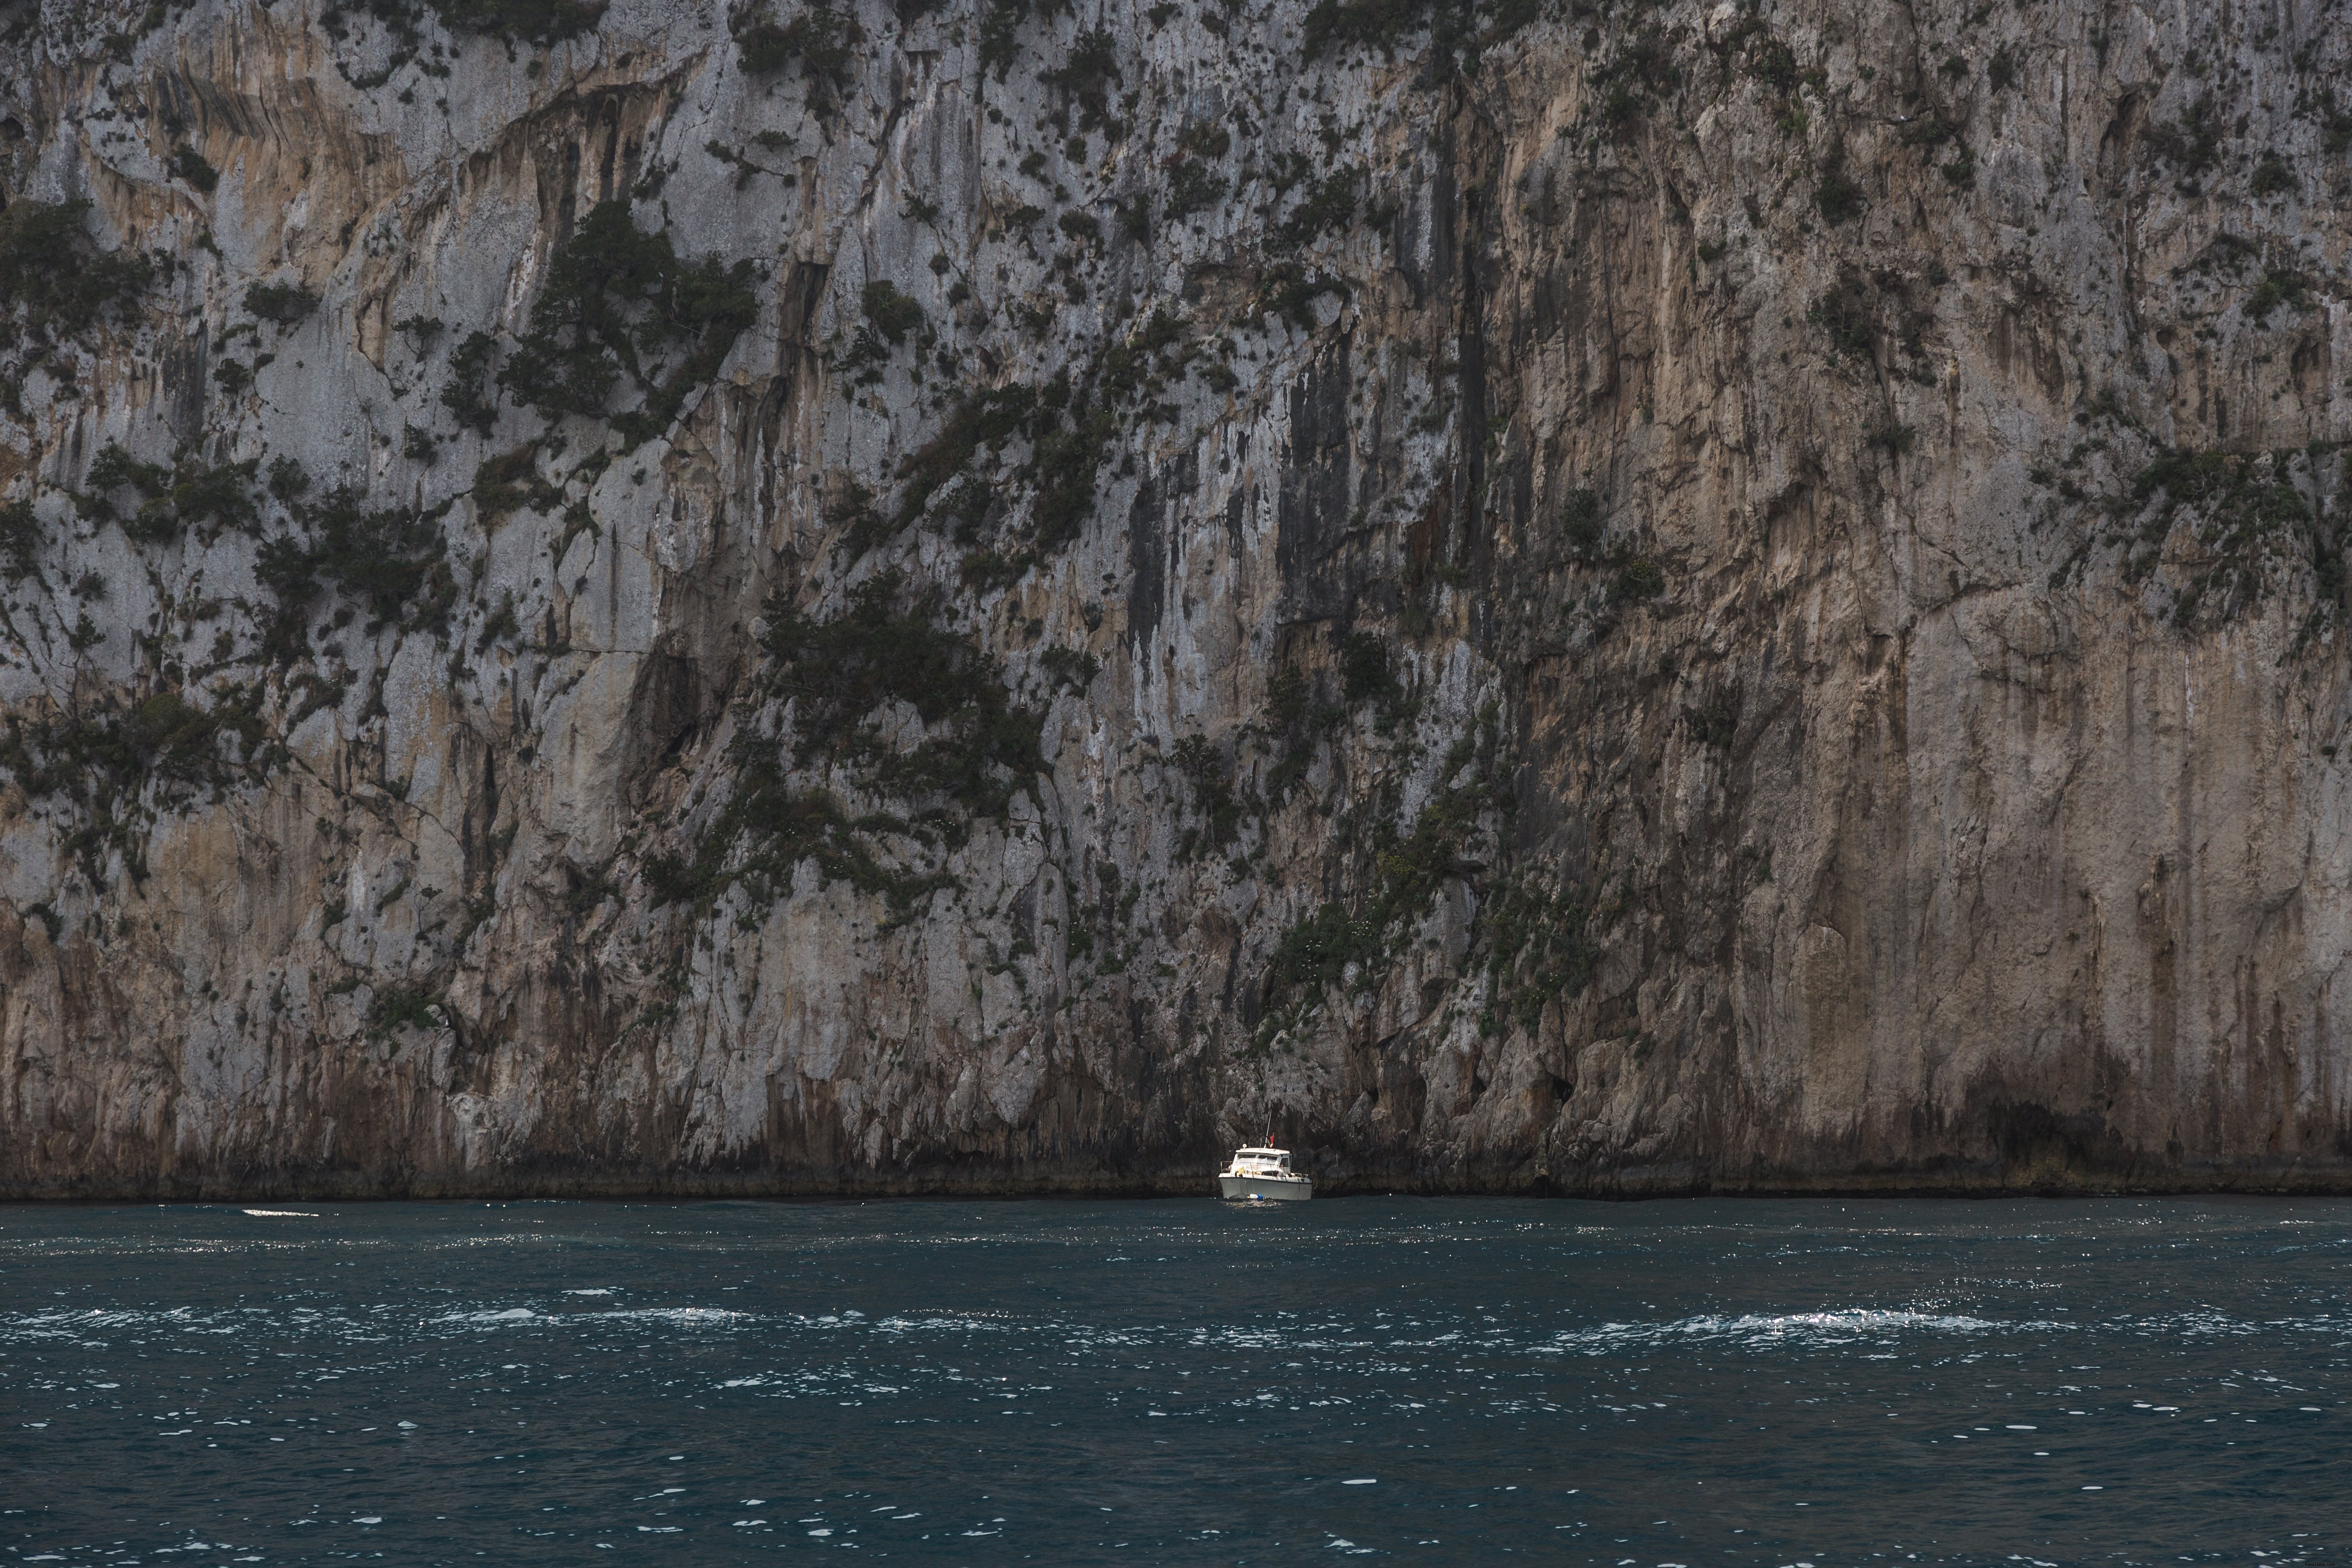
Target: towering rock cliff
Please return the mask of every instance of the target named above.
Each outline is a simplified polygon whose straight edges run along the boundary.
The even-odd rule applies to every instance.
[[[2352,27],[2338,0],[1590,3],[1580,0],[390,0],[40,5],[0,12],[0,1194],[1192,1189],[1224,1145],[1272,1129],[1336,1190],[2352,1185],[2352,687],[2347,687]]]

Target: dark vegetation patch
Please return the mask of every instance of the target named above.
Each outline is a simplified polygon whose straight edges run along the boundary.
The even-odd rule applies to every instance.
[[[1314,682],[1300,669],[1286,666],[1269,679],[1261,724],[1276,754],[1266,776],[1266,792],[1277,803],[1286,800],[1310,767],[1322,736],[1339,726],[1348,715],[1342,704],[1318,700]]]
[[[1445,760],[1441,787],[1402,837],[1385,825],[1370,845],[1370,865],[1355,899],[1330,900],[1285,931],[1269,957],[1262,985],[1266,1011],[1252,1048],[1263,1052],[1283,1033],[1307,1021],[1354,965],[1358,989],[1371,990],[1444,884],[1450,879],[1475,874],[1464,853],[1482,813],[1505,802],[1496,759],[1496,714],[1492,705],[1481,713],[1473,734],[1458,742]]]
[[[2274,269],[2267,272],[2247,300],[2245,314],[2258,323],[2266,326],[2273,312],[2283,308],[2301,313],[2310,309],[2312,304],[2305,279],[2297,271]]]
[[[577,0],[430,0],[436,12],[452,28],[540,44],[548,44],[587,34],[603,16],[605,7],[602,3],[583,4]]]
[[[1599,97],[1599,115],[1604,125],[1616,133],[1628,132],[1646,119],[1655,102],[1673,95],[1682,84],[1682,73],[1671,42],[1662,29],[1654,25],[1632,35],[1609,59],[1594,68],[1591,80]]]
[[[473,490],[478,521],[486,531],[509,514],[528,508],[550,512],[562,502],[562,491],[539,475],[537,468],[538,447],[526,444],[484,460],[478,466]]]
[[[1433,78],[1459,68],[1475,72],[1482,50],[1511,36],[1538,17],[1541,8],[1532,0],[1318,0],[1306,16],[1303,55],[1310,61],[1328,51],[1351,48],[1376,49],[1391,59],[1407,40],[1424,30],[1430,34],[1429,68],[1424,75]]]
[[[1209,163],[1195,156],[1180,154],[1171,165],[1165,189],[1163,210],[1168,218],[1175,221],[1211,208],[1224,196],[1228,186],[1223,176],[1215,173]]]
[[[2034,469],[2036,483],[2055,484],[2061,499],[2096,509],[2094,523],[2049,579],[2053,590],[2082,575],[2095,549],[2104,545],[2120,550],[2119,575],[2126,589],[2145,594],[2150,584],[2170,587],[2170,619],[2180,629],[2225,627],[2262,604],[2270,593],[2298,579],[2307,566],[2316,593],[2295,647],[2303,647],[2325,623],[2340,619],[2347,607],[2343,499],[2352,475],[2332,442],[2269,451],[2161,448],[2102,500],[2063,473],[2109,438],[2099,437],[2079,443],[2063,464]],[[2148,433],[2108,394],[2092,404],[2093,421],[2111,420],[2144,440]]]
[[[909,332],[924,324],[925,316],[919,303],[887,280],[876,280],[866,283],[861,293],[861,314],[893,347],[904,344]]]
[[[1655,563],[1644,557],[1624,554],[1615,558],[1616,574],[1611,584],[1610,598],[1612,603],[1638,603],[1656,598],[1664,593],[1666,585],[1663,569]]]
[[[319,297],[296,284],[256,284],[247,289],[243,301],[247,310],[259,319],[280,324],[289,324],[306,318],[315,310],[320,301]]]
[[[982,544],[983,523],[1003,512],[1003,485],[984,483],[974,468],[983,450],[997,453],[1016,438],[1027,441],[1031,453],[1013,479],[1032,490],[1027,533],[1007,537],[967,559],[966,583],[982,589],[1016,579],[1041,555],[1069,543],[1092,511],[1100,471],[1119,426],[1114,412],[1075,391],[1066,374],[1040,388],[1014,385],[973,391],[957,405],[937,434],[900,466],[905,488],[884,533],[895,534],[928,513],[953,523],[958,542]]]
[[[1850,279],[1819,297],[1809,309],[1806,320],[1824,331],[1835,353],[1868,363],[1874,360],[1879,330],[1875,302],[1860,280]]]
[[[2294,114],[2315,120],[2320,130],[2320,151],[2327,157],[2340,157],[2352,151],[2352,109],[2347,109],[2336,96],[2332,87],[2299,91]]]
[[[2185,194],[2196,195],[2198,179],[2218,164],[2224,129],[2222,113],[2210,91],[2194,101],[2177,121],[2149,125],[2144,136],[2152,159],[2173,173]]]
[[[1494,1034],[1505,1016],[1531,1030],[1538,1025],[1544,1006],[1554,999],[1577,997],[1591,982],[1601,952],[1592,935],[1595,910],[1584,888],[1549,891],[1528,879],[1518,879],[1505,887],[1480,921],[1489,945],[1486,962],[1493,998],[1481,1020],[1482,1032]]]
[[[218,171],[192,147],[183,146],[177,150],[169,162],[169,166],[176,176],[192,188],[202,194],[210,194],[216,189],[219,180]]]
[[[367,1014],[368,1033],[380,1038],[389,1037],[404,1028],[427,1032],[446,1026],[436,1001],[423,991],[404,985],[394,984],[376,990]]]
[[[786,22],[779,23],[766,5],[740,6],[730,17],[730,30],[737,44],[745,72],[758,76],[779,73],[797,64],[801,67],[810,106],[823,113],[837,110],[853,79],[856,47],[865,37],[854,18],[823,5],[811,5]]]
[[[1037,715],[1012,704],[1002,673],[961,637],[935,626],[921,602],[904,611],[895,608],[903,583],[887,573],[857,589],[842,616],[822,623],[802,616],[781,601],[771,601],[762,647],[774,666],[762,683],[765,696],[793,704],[798,759],[805,764],[820,760],[857,763],[887,791],[912,796],[946,795],[978,816],[1002,816],[1013,793],[1040,769]],[[870,726],[894,703],[910,707],[932,733],[909,750],[885,750]]]
[[[295,526],[261,544],[256,574],[276,596],[278,606],[265,635],[265,650],[280,664],[290,663],[306,653],[308,627],[320,606],[335,599],[367,616],[370,634],[388,625],[445,636],[458,590],[447,561],[442,523],[453,502],[425,510],[398,506],[370,510],[359,487],[337,487],[312,504],[299,498],[307,486],[289,483],[289,510]]]
[[[1402,688],[1391,666],[1386,646],[1375,633],[1359,631],[1343,637],[1340,649],[1340,668],[1343,691],[1350,706],[1370,701],[1387,706],[1402,694]]]
[[[790,706],[791,721],[780,731],[748,723],[734,744],[735,794],[691,859],[658,858],[647,866],[648,883],[660,901],[705,900],[748,878],[757,897],[772,899],[799,860],[814,858],[824,876],[885,894],[901,915],[922,895],[951,882],[943,873],[894,867],[877,835],[927,846],[961,844],[975,818],[1003,819],[1015,793],[1042,770],[1038,715],[1013,703],[1001,670],[964,638],[935,624],[929,601],[907,597],[902,579],[884,574],[858,588],[842,615],[825,622],[803,616],[780,595],[769,603],[762,647],[770,663],[759,680],[756,696],[773,711]],[[880,814],[852,819],[831,793],[793,784],[789,770],[820,768],[845,773],[864,793],[906,803],[908,816]],[[902,709],[911,710],[924,732],[911,746],[889,743],[877,725]]]
[[[1362,180],[1362,171],[1353,168],[1339,169],[1314,184],[1280,228],[1281,237],[1290,244],[1307,244],[1327,233],[1349,226],[1354,220],[1359,205],[1359,188]]]
[[[1079,650],[1056,647],[1045,649],[1039,656],[1039,664],[1052,688],[1058,689],[1067,689],[1083,694],[1101,670],[1100,661],[1091,654]]]
[[[1815,190],[1815,205],[1824,222],[1833,226],[1843,223],[1859,215],[1864,205],[1863,194],[1859,186],[1837,174],[1829,174],[1821,179]]]
[[[104,881],[110,856],[118,851],[134,881],[145,877],[140,826],[158,811],[176,808],[264,773],[278,754],[266,741],[259,688],[221,685],[194,701],[184,689],[167,689],[136,700],[116,694],[75,709],[0,715],[0,773],[35,801],[58,800],[75,807],[76,825],[60,844],[95,883]]]
[[[1040,82],[1058,90],[1076,104],[1080,111],[1078,129],[1082,134],[1102,126],[1110,116],[1110,89],[1122,80],[1113,37],[1108,30],[1097,26],[1079,33],[1062,66],[1038,74]]]
[[[5,312],[5,330],[12,339],[47,342],[77,335],[132,306],[151,279],[152,268],[144,256],[99,250],[84,222],[91,204],[82,199],[50,205],[20,197],[0,212],[0,312]]]
[[[2227,624],[2261,601],[2273,564],[2308,547],[2316,519],[2309,502],[2289,478],[2289,469],[2303,454],[2182,449],[2163,453],[2137,472],[2110,513],[2130,531],[2114,531],[2126,545],[2126,579],[2137,582],[2168,553],[2179,584],[2171,612],[2176,625]],[[2175,527],[2186,521],[2186,533],[2175,540]]]
[[[1606,543],[1606,520],[1601,496],[1593,489],[1578,487],[1569,489],[1562,498],[1559,514],[1559,527],[1561,542],[1570,559],[1585,563],[1598,562],[1604,555]]]
[[[2284,160],[2272,153],[2259,161],[2252,173],[2250,183],[2250,191],[2258,200],[2278,195],[2294,195],[2298,189],[2298,184],[2290,166]]]
[[[1297,325],[1303,331],[1312,331],[1317,324],[1313,301],[1326,294],[1339,294],[1343,300],[1350,294],[1348,283],[1334,275],[1310,269],[1298,262],[1281,262],[1266,268],[1244,315],[1273,315]]]
[[[608,419],[632,447],[667,429],[691,392],[712,378],[737,338],[757,318],[752,264],[746,259],[726,268],[714,255],[690,266],[677,258],[667,233],[636,229],[623,201],[606,201],[594,207],[556,257],[532,311],[530,329],[519,340],[497,379],[516,400],[552,418],[570,414]],[[635,395],[635,406],[611,413],[614,393],[625,386]]]
[[[892,532],[915,521],[942,489],[962,478],[981,450],[999,448],[1009,439],[1031,434],[1039,399],[1034,388],[1017,384],[975,391],[958,404],[937,435],[902,464],[899,476],[907,482],[892,527]]]
[[[849,346],[837,356],[835,368],[853,377],[853,385],[875,384],[882,381],[882,368],[896,349],[905,345],[910,333],[916,334],[918,350],[927,349],[934,340],[920,303],[885,279],[866,282],[860,295],[860,321]]]
[[[494,395],[489,390],[490,367],[497,352],[497,340],[488,332],[478,331],[470,333],[451,355],[449,384],[444,388],[440,401],[453,413],[461,426],[487,436],[494,426],[498,414]]]
[[[1198,852],[1212,852],[1230,846],[1237,838],[1242,822],[1256,803],[1244,801],[1237,793],[1234,770],[1219,748],[1203,736],[1195,734],[1181,738],[1171,750],[1171,763],[1186,784],[1200,821],[1185,828],[1177,849],[1178,858],[1189,858]]]
[[[0,505],[0,574],[16,583],[37,575],[37,556],[47,539],[30,499],[21,499]]]
[[[254,489],[257,460],[217,467],[205,465],[191,452],[183,452],[171,467],[134,459],[118,444],[110,443],[91,463],[87,479],[88,489],[76,498],[79,510],[91,521],[116,521],[135,543],[167,545],[193,528],[206,543],[225,531],[251,531],[258,518]]]
[[[379,86],[415,57],[420,44],[427,9],[451,30],[543,46],[588,34],[603,16],[605,5],[577,0],[362,0],[355,8],[385,26],[399,42],[387,69],[372,79],[353,79],[358,86]],[[334,37],[347,36],[343,10],[332,5],[321,15],[321,23]],[[446,74],[446,67],[426,66],[429,74]]]

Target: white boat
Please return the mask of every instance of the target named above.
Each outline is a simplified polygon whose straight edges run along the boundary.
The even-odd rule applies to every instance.
[[[1291,1170],[1289,1151],[1267,1147],[1245,1147],[1237,1150],[1228,1166],[1218,1174],[1223,1196],[1229,1201],[1296,1201],[1312,1198],[1312,1177]]]

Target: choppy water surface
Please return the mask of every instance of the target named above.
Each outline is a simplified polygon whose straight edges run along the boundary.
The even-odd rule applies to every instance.
[[[1347,1200],[1251,1211],[1203,1201],[1160,1203],[278,1205],[0,1210],[0,1563],[730,1563],[845,1549],[916,1563],[1291,1562],[1362,1553],[1467,1564],[1511,1552],[1600,1564],[2345,1561],[2351,1542],[2351,1203],[1584,1203]]]

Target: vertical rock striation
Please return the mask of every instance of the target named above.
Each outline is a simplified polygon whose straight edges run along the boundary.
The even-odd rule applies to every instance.
[[[0,1194],[1189,1190],[1226,1144],[1272,1130],[1335,1191],[2351,1186],[2352,693],[2347,686],[2352,32],[2334,0],[2188,5],[1173,0],[1168,3],[386,0],[19,5],[0,22]]]

